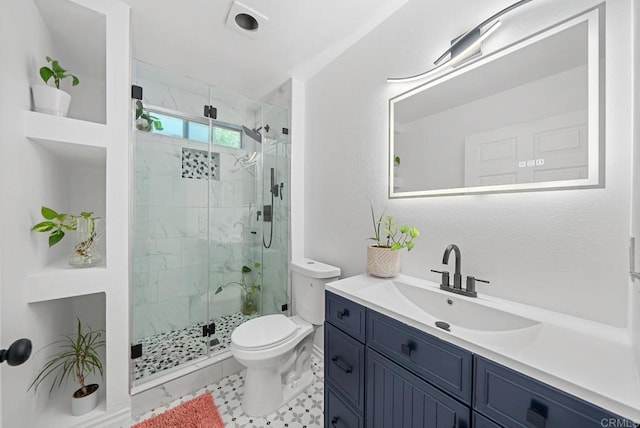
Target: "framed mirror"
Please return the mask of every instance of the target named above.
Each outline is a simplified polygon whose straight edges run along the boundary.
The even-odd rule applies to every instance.
[[[389,100],[389,198],[595,187],[604,186],[604,26],[603,8],[599,7],[567,20],[493,53],[467,63],[416,88]]]

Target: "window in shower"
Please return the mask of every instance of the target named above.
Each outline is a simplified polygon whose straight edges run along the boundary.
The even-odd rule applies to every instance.
[[[162,112],[157,111],[150,109],[149,114],[158,118],[162,123],[164,129],[160,130],[153,129],[153,133],[174,137],[182,138],[203,143],[208,143],[210,128],[208,120],[204,119],[200,121]],[[213,121],[211,128],[212,144],[238,149],[242,148],[242,128],[236,125]]]

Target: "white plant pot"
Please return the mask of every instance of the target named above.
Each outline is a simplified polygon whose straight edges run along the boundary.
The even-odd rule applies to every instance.
[[[71,99],[71,95],[66,92],[51,86],[43,85],[33,85],[32,89],[35,111],[53,115],[67,117]]]
[[[400,250],[395,250],[393,251],[388,248],[368,246],[367,251],[367,273],[371,275],[384,278],[388,278],[396,276],[400,271]]]
[[[86,414],[90,412],[97,407],[99,399],[99,385],[95,384],[87,385],[88,388],[95,386],[95,390],[90,394],[84,397],[79,398],[75,398],[75,396],[81,389],[77,390],[72,397],[71,408],[72,406],[72,414],[75,416],[80,416]]]

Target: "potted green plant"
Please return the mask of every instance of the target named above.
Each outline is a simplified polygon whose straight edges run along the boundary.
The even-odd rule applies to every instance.
[[[52,209],[42,205],[41,214],[45,220],[34,225],[30,230],[38,232],[50,232],[48,242],[51,247],[60,242],[65,235],[65,231],[76,231],[76,241],[69,264],[74,267],[87,267],[94,266],[100,263],[102,259],[98,247],[98,240],[97,223],[100,217],[95,217],[92,212],[83,212],[79,215],[59,213]]]
[[[60,89],[60,84],[63,79],[68,78],[72,79],[72,86],[76,86],[80,83],[78,77],[72,74],[67,74],[67,70],[62,67],[57,60],[53,59],[47,55],[46,60],[50,65],[46,65],[40,68],[39,73],[45,84],[33,85],[32,89],[35,111],[66,117],[69,109],[71,98],[70,94]],[[48,84],[52,80],[54,87]]]
[[[409,251],[415,247],[414,239],[420,236],[420,230],[416,227],[403,224],[399,226],[395,223],[393,217],[389,215],[384,216],[384,212],[377,219],[372,205],[371,212],[374,231],[374,236],[369,239],[375,242],[367,247],[367,273],[376,276],[385,278],[392,277],[398,274],[400,270],[400,253],[398,250],[405,248]]]
[[[259,281],[262,273],[258,270],[251,276],[252,270],[249,266],[244,265],[241,269],[241,282],[233,281],[220,286],[216,289],[215,294],[219,294],[226,286],[235,285],[241,287],[242,299],[241,313],[245,315],[252,315],[258,311],[258,292],[261,288]],[[253,265],[256,270],[260,267],[260,263],[255,262]]]
[[[137,129],[148,132],[152,131],[154,129],[159,131],[163,129],[162,122],[155,116],[150,115],[148,111],[144,109],[142,101],[138,100],[136,103],[136,120],[135,124]]]
[[[72,375],[81,387],[72,394],[72,414],[78,416],[88,413],[98,405],[98,384],[85,384],[86,377],[97,372],[103,377],[103,365],[98,350],[104,347],[103,331],[88,329],[84,332],[80,320],[78,317],[76,334],[63,336],[64,338],[47,346],[58,345],[58,351],[49,357],[29,387],[35,390],[48,378],[53,376],[49,393],[53,391],[54,387],[61,387]]]

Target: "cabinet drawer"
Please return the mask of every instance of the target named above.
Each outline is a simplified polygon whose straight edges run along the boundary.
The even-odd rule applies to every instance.
[[[612,419],[619,421],[618,426],[627,426],[625,418],[617,417],[602,409],[552,387],[502,366],[476,356],[475,377],[475,409],[505,426],[510,427],[541,428],[564,428],[571,427],[590,428],[602,428],[604,420],[608,421]],[[634,426],[629,422],[629,426]]]
[[[473,428],[504,428],[500,425],[499,425],[487,418],[474,411],[473,414],[473,422],[472,424]]]
[[[338,394],[334,392],[332,388],[327,388],[325,394],[325,406],[324,415],[325,421],[324,426],[328,428],[363,428],[364,424],[363,417],[353,410],[339,398]]]
[[[364,368],[365,364],[364,359],[365,355],[364,350],[364,345],[328,323],[325,327],[325,377],[328,382],[358,409],[362,412],[364,409]]]
[[[449,393],[467,404],[471,404],[471,384],[472,354],[467,351],[445,342],[421,331],[373,311],[368,310],[367,335],[367,343],[372,347],[396,362],[415,372],[434,385]]]
[[[365,308],[358,304],[335,294],[326,291],[325,320],[364,343],[365,338]]]
[[[469,428],[471,409],[442,392],[414,374],[396,364],[375,351],[367,348],[367,428],[402,428],[406,427],[435,428]]]

